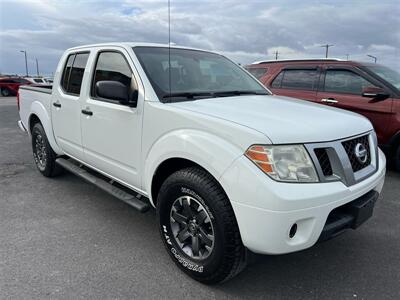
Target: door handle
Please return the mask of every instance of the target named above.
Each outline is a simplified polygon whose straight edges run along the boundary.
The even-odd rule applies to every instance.
[[[92,110],[91,112],[89,108],[85,108],[87,109],[83,109],[81,112],[86,115],[92,116],[93,114]]]
[[[338,103],[338,101],[336,99],[332,98],[325,98],[321,99],[321,103],[322,102],[333,104],[334,103]]]
[[[61,103],[57,102],[53,102],[53,106],[59,108],[61,108]]]

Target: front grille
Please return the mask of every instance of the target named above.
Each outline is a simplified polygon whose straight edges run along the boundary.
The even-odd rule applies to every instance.
[[[327,151],[325,148],[315,148],[314,151],[317,158],[320,166],[325,177],[326,176],[332,176],[333,174],[332,166],[331,165]]]
[[[342,144],[350,160],[353,171],[356,172],[370,165],[371,161],[371,153],[369,143],[368,135],[366,135],[342,142]],[[360,162],[356,156],[355,151],[356,146],[359,142],[360,143],[366,148],[367,152],[367,159],[364,163]]]

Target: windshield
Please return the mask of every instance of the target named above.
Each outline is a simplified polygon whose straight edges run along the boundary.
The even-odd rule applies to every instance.
[[[377,66],[373,66],[367,65],[369,66],[366,66],[369,70],[373,72],[394,86],[398,89],[400,89],[400,73],[397,72],[387,67],[378,65]]]
[[[161,102],[183,101],[217,97],[246,95],[253,94],[261,94],[265,95],[269,94],[267,90],[238,66],[223,56],[209,52],[193,50],[172,48],[170,50],[170,55],[167,47],[134,47],[133,49]]]

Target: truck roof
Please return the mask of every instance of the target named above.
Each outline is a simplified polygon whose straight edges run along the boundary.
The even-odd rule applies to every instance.
[[[135,42],[108,42],[110,43],[105,43],[91,44],[74,47],[67,49],[67,51],[91,48],[100,47],[114,46],[128,48],[140,46],[153,47],[164,47],[162,48],[168,47],[168,44],[157,43]],[[212,51],[201,49],[189,47],[175,45],[175,44],[169,46],[172,48],[185,49],[203,51],[208,52],[212,52]]]

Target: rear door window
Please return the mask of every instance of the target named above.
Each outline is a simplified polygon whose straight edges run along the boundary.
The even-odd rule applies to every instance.
[[[304,69],[295,69],[291,70],[285,70],[282,81],[281,86],[283,88],[292,89],[311,90],[315,89],[314,88],[317,73],[316,70]]]
[[[68,87],[68,82],[72,65],[75,57],[75,54],[71,54],[70,56],[69,54],[62,76],[61,85],[64,91],[67,91]]]
[[[361,95],[363,88],[366,87],[374,86],[374,85],[359,75],[349,70],[339,69],[327,69],[325,76],[324,91],[327,92],[354,94]]]
[[[71,54],[68,58],[63,73],[61,85],[65,92],[71,94],[75,95],[79,95],[80,93],[82,82],[83,77],[89,55],[89,53],[80,53],[76,54]]]
[[[80,93],[82,82],[83,77],[86,65],[89,55],[89,53],[80,53],[76,55],[76,56],[72,67],[70,76],[68,86],[67,92],[74,94],[79,95]]]

